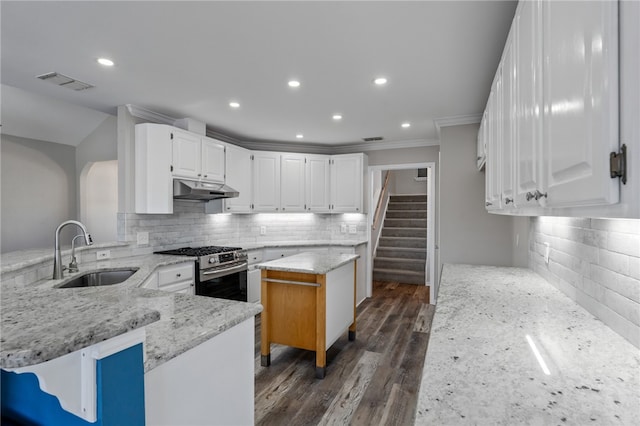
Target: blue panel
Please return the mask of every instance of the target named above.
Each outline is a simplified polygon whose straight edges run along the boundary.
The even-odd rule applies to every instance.
[[[144,426],[145,422],[144,401],[144,370],[142,344],[138,344],[127,349],[97,361],[96,366],[96,376],[98,392],[104,396],[98,399],[98,419],[102,420],[101,426]]]
[[[36,375],[32,373],[19,374],[1,370],[1,402],[2,424],[12,422],[23,425],[67,426],[84,426],[88,425],[103,426],[145,426],[144,401],[144,373],[142,343],[95,362],[96,364],[97,400],[97,423],[90,423],[62,409],[57,398],[41,390]]]
[[[42,391],[39,387],[39,381],[34,373],[25,373],[19,374],[2,370],[1,375],[2,392],[1,399],[1,407],[3,422],[6,418],[19,424],[30,425],[74,426],[79,425],[91,425],[97,423],[90,423],[62,409],[57,398]]]

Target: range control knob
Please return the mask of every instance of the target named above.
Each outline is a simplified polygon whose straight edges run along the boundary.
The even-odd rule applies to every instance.
[[[209,263],[211,264],[218,263],[218,259],[216,257],[212,257],[210,258],[209,259]]]

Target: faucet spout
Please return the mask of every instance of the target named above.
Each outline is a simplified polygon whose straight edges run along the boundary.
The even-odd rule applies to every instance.
[[[58,226],[55,232],[54,255],[53,275],[53,279],[63,279],[63,268],[61,252],[60,245],[60,233],[63,228],[69,225],[75,225],[80,228],[81,231],[87,245],[92,245],[93,243],[92,239],[85,226],[81,222],[73,220],[69,220],[64,222]]]

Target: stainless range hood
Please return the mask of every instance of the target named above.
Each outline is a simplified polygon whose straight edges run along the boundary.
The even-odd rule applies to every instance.
[[[210,183],[177,179],[173,179],[173,199],[206,201],[224,198],[233,198],[239,196],[239,192],[223,184]]]

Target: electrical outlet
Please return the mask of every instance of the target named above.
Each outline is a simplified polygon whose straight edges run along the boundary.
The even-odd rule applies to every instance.
[[[341,224],[340,229],[341,233],[347,233],[347,225],[345,224]]]
[[[267,230],[266,226],[260,226],[260,235],[266,235],[267,231]]]
[[[110,250],[103,250],[105,251],[100,251],[96,252],[96,256],[97,260],[111,259],[110,258]]]
[[[137,244],[140,245],[148,245],[149,243],[149,233],[147,232],[138,232],[137,235]]]
[[[544,258],[545,262],[548,266],[549,263],[550,251],[550,243],[546,242],[544,243],[545,247]]]
[[[356,234],[357,232],[357,225],[349,225],[349,234]]]

